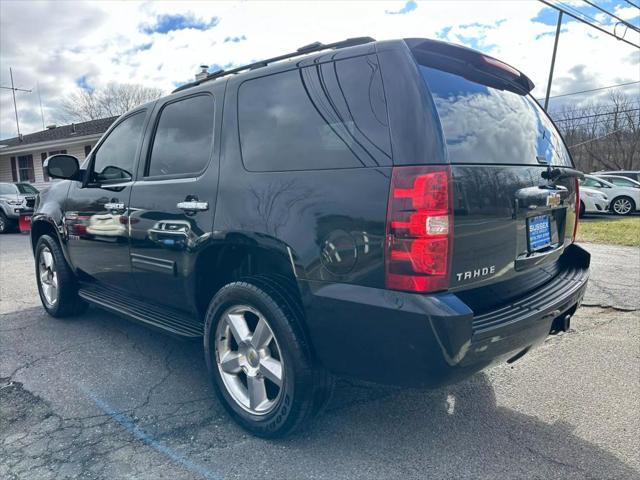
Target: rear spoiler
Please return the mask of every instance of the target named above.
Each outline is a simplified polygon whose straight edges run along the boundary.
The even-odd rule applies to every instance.
[[[529,78],[517,69],[497,59],[465,47],[449,43],[434,40],[409,38],[404,40],[419,64],[435,68],[462,76],[472,81],[484,84],[493,88],[509,90],[522,95],[529,94],[535,86]]]

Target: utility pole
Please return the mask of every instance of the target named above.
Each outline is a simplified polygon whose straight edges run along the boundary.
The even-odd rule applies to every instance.
[[[21,136],[19,126],[19,121],[16,101],[15,92],[20,91],[31,93],[31,90],[16,88],[14,85],[13,77],[12,73],[12,69],[10,68],[11,87],[0,86],[0,88],[10,90],[12,91],[14,108],[15,116],[16,120],[18,139]]]
[[[545,100],[544,106],[544,110],[548,112],[548,107],[549,99],[553,77],[555,63],[558,44],[561,26],[562,22],[563,12],[559,10],[558,19],[556,33],[555,38],[551,64],[549,75]]]

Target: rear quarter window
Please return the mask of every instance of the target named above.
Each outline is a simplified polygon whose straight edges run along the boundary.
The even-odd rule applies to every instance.
[[[239,133],[243,163],[246,169],[252,171],[275,171],[329,169],[372,167],[391,164],[391,152],[387,113],[378,62],[375,54],[320,64],[249,80],[241,84],[238,94]]]
[[[447,146],[450,163],[475,164],[548,164],[571,167],[572,163],[561,137],[545,113],[532,98],[513,92],[487,86],[467,79],[461,76],[423,65],[419,65],[420,72],[434,100],[440,119]]]

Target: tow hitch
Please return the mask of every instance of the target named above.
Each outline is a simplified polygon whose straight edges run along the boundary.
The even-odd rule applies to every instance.
[[[568,313],[555,318],[551,327],[550,334],[553,335],[557,334],[561,332],[566,332],[570,329],[570,325],[572,314]]]

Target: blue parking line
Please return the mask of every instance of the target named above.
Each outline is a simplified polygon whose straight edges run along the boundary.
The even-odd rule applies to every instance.
[[[113,409],[109,404],[97,397],[94,393],[89,391],[85,387],[80,386],[81,390],[106,414],[137,438],[154,449],[167,457],[175,463],[200,476],[209,480],[222,480],[222,476],[215,474],[204,467],[193,462],[181,454],[153,438],[138,426],[129,418],[125,415]]]

